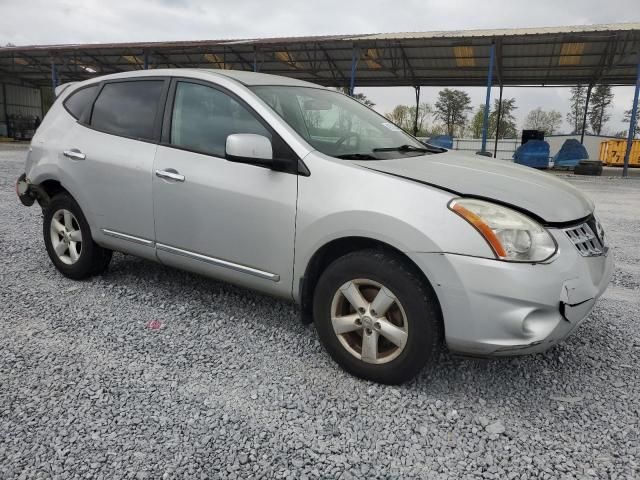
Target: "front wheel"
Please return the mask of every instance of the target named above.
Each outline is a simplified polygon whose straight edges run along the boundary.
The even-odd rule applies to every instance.
[[[395,384],[401,383],[413,377],[427,364],[433,364],[437,359],[442,341],[442,321],[436,297],[431,287],[408,262],[397,256],[377,250],[364,250],[349,254],[334,261],[321,275],[314,294],[314,321],[321,341],[334,360],[347,371],[357,376],[382,383]]]
[[[82,279],[103,272],[107,267],[111,259],[112,252],[99,246],[93,241],[90,228],[83,213],[77,203],[70,195],[63,193],[53,197],[44,212],[43,232],[45,245],[50,258],[55,267],[64,275],[73,279]]]

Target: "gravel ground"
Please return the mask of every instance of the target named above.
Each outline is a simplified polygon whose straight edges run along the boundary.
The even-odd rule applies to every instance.
[[[40,209],[20,206],[12,188],[23,167],[24,148],[0,147],[0,478],[390,478],[640,478],[640,214],[640,180],[570,177],[570,181],[594,198],[615,250],[617,269],[612,284],[589,318],[570,339],[543,355],[475,362],[444,355],[437,370],[401,387],[382,386],[350,377],[333,364],[320,346],[313,327],[300,325],[294,305],[238,288],[116,253],[108,274],[81,283],[65,279],[54,270],[42,243]]]

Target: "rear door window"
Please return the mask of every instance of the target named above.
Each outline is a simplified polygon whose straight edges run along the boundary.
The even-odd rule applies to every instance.
[[[64,105],[67,110],[74,118],[79,119],[81,118],[83,113],[89,108],[91,103],[95,97],[99,87],[99,85],[93,85],[88,87],[80,89],[74,92],[64,101]]]
[[[159,110],[164,84],[164,80],[145,80],[143,81],[134,81],[107,83],[101,91],[94,105],[91,121],[91,126],[98,130],[117,135],[144,140],[153,140],[155,120]]]

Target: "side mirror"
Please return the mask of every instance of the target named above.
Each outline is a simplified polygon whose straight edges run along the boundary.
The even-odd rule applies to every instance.
[[[227,135],[225,153],[226,159],[230,161],[255,165],[271,168],[273,164],[273,153],[271,141],[267,137],[256,134],[233,134],[228,136]]]

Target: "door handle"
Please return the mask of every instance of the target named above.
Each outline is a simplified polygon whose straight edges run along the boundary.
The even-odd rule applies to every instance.
[[[64,156],[73,160],[84,160],[86,159],[86,155],[79,150],[77,149],[72,149],[63,151]]]
[[[156,176],[162,178],[173,180],[179,182],[184,182],[185,180],[185,176],[180,174],[176,171],[172,169],[168,169],[170,170],[156,170],[155,173]]]

